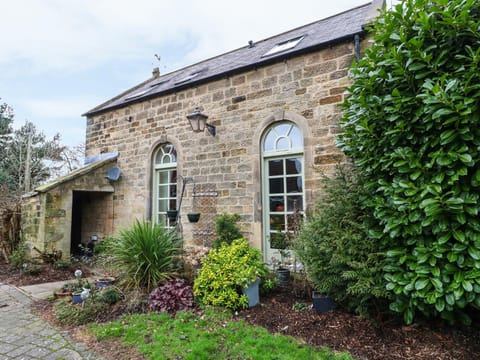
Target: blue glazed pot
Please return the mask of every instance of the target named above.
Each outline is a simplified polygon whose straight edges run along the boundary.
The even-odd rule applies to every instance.
[[[72,297],[73,304],[78,304],[83,302],[83,300],[80,293],[74,293],[73,292]]]
[[[103,288],[108,286],[112,286],[114,281],[114,279],[112,278],[101,278],[96,281],[97,287],[99,290]]]

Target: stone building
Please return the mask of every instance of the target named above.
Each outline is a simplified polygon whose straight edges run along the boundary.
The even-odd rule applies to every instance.
[[[240,214],[242,231],[252,244],[262,249],[267,260],[276,254],[276,239],[289,229],[288,223],[293,213],[305,211],[319,194],[321,174],[331,172],[335,164],[345,159],[334,144],[345,90],[349,84],[348,69],[367,43],[365,27],[377,14],[378,0],[339,14],[257,42],[249,42],[246,46],[164,75],[155,70],[148,80],[87,112],[86,149],[90,164],[76,172],[36,190],[35,194],[25,201],[24,212],[31,215],[24,220],[24,231],[27,242],[47,250],[60,249],[67,254],[79,244],[102,238],[132,224],[135,219],[148,219],[167,227],[178,227],[187,242],[209,245],[215,236],[215,217],[222,213]],[[194,115],[207,116],[205,130],[198,133],[189,123]],[[199,222],[188,222],[187,213],[200,213]],[[166,213],[179,208],[178,216]]]

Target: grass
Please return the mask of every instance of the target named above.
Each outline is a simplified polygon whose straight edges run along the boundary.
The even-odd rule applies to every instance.
[[[125,345],[134,347],[148,359],[181,359],[185,360],[220,359],[238,360],[249,359],[261,360],[273,359],[284,360],[288,359],[303,360],[312,360],[316,359],[327,360],[349,360],[353,359],[348,353],[334,353],[327,348],[315,349],[302,344],[297,340],[287,336],[270,334],[266,329],[249,325],[244,320],[233,320],[231,314],[208,308],[204,313],[179,312],[175,318],[166,313],[151,313],[136,315],[128,315],[115,322],[100,325],[92,324],[90,329],[100,342],[103,339],[119,338]]]

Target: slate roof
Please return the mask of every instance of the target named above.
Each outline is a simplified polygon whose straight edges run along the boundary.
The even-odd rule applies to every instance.
[[[354,35],[364,33],[364,26],[371,22],[377,14],[377,0],[341,13],[297,28],[254,43],[221,55],[200,62],[158,77],[153,77],[87,112],[83,116],[90,116],[151,98],[171,92],[176,91],[261,66],[281,61],[303,53],[314,51],[348,39],[353,39]],[[269,56],[263,56],[276,45],[283,42],[301,36],[305,36],[294,48],[273,54]]]

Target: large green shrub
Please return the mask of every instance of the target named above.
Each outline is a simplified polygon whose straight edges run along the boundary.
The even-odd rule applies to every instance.
[[[349,168],[338,167],[334,177],[330,178],[325,177],[323,183],[324,195],[317,201],[315,209],[309,216],[301,229],[295,245],[295,251],[300,260],[304,264],[307,275],[317,290],[332,297],[339,303],[351,310],[361,314],[372,314],[382,308],[388,295],[383,269],[385,262],[381,243],[369,235],[369,231],[372,227],[372,210],[362,205],[362,200],[365,200],[366,192],[362,184]]]
[[[159,284],[173,277],[179,269],[178,259],[182,249],[182,243],[173,230],[166,229],[154,224],[147,222],[141,222],[137,220],[131,228],[127,229],[121,230],[118,237],[109,239],[106,245],[111,257],[111,262],[121,274],[123,279],[128,287],[142,287],[150,291]]]
[[[376,235],[390,241],[391,250],[387,254],[389,264],[386,268],[388,286],[396,298],[390,308],[403,313],[406,323],[412,323],[416,310],[428,315],[441,315],[444,319],[469,321],[462,312],[468,306],[480,307],[480,219],[478,215],[480,184],[480,2],[475,0],[405,0],[374,23],[374,44],[352,70],[353,80],[342,121],[344,133],[340,138],[340,147],[352,158],[366,180],[375,214],[383,229]]]
[[[262,253],[257,249],[250,247],[246,239],[241,238],[235,240],[230,244],[222,243],[219,249],[212,249],[202,261],[202,266],[194,283],[194,295],[200,299],[203,304],[224,307],[231,309],[236,309],[248,306],[248,300],[246,296],[242,294],[240,290],[263,276],[266,272],[265,265],[262,260]]]

